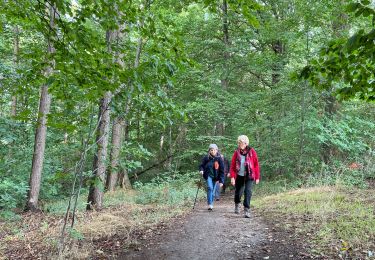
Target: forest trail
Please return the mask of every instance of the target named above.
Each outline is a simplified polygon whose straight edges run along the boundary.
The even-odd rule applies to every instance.
[[[118,259],[221,259],[306,259],[310,256],[302,250],[299,242],[295,239],[293,234],[289,233],[266,222],[256,209],[252,211],[251,218],[244,218],[243,213],[239,214],[234,214],[233,193],[221,197],[221,201],[216,201],[213,212],[208,211],[205,201],[201,201],[192,212],[183,218],[173,220],[168,225],[155,231],[151,237],[144,240],[140,246],[123,253]]]

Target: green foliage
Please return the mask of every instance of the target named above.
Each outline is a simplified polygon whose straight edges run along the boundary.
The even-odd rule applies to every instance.
[[[10,210],[2,209],[0,212],[0,219],[2,219],[8,221],[17,221],[21,219],[21,216],[17,214]]]
[[[341,38],[332,40],[328,45],[322,48],[318,57],[312,60],[310,64],[301,71],[301,77],[310,80],[314,86],[319,86],[324,89],[330,89],[333,85],[338,98],[345,100],[352,99],[358,99],[370,102],[374,102],[375,98],[375,80],[372,72],[375,66],[373,57],[374,49],[373,41],[375,35],[375,31],[371,26],[367,25],[360,29],[349,38]],[[371,15],[375,18],[375,10],[369,1],[361,1],[356,3],[352,3],[348,6],[347,10],[354,13],[356,17],[360,16],[367,17]]]
[[[3,209],[12,209],[17,207],[22,206],[22,202],[26,199],[26,194],[28,187],[27,183],[15,183],[8,179],[4,179],[0,184],[0,208]]]
[[[373,137],[371,133],[375,130],[375,124],[357,117],[353,117],[349,115],[337,115],[338,119],[334,118],[335,119],[325,118],[322,120],[315,120],[310,123],[310,127],[317,128],[318,135],[316,136],[320,143],[323,144],[332,145],[341,151],[349,153],[353,156],[357,156],[363,154],[369,149],[368,145],[370,140],[372,141]]]
[[[73,228],[74,229],[70,228],[68,230],[69,235],[72,239],[79,240],[83,240],[84,238],[83,234],[81,233],[77,230]]]
[[[83,172],[83,193],[87,191],[96,147],[94,134],[98,117],[96,108],[100,98],[109,90],[113,93],[110,109],[112,118],[121,116],[127,123],[126,141],[122,144],[118,168],[128,170],[130,177],[138,170],[159,162],[172,155],[171,159],[162,163],[141,177],[143,183],[140,188],[147,197],[138,199],[142,202],[178,203],[191,195],[194,189],[181,190],[177,182],[185,179],[176,172],[191,172],[197,168],[210,143],[217,143],[222,152],[229,160],[236,146],[236,137],[241,134],[248,134],[251,145],[257,150],[264,180],[275,182],[275,188],[263,187],[270,192],[287,189],[290,185],[285,179],[293,180],[290,184],[294,188],[321,168],[322,144],[332,147],[332,165],[325,166],[327,182],[332,183],[337,167],[350,160],[363,162],[368,173],[373,162],[370,155],[374,148],[373,105],[356,102],[342,103],[336,116],[326,113],[324,100],[318,90],[334,87],[344,100],[356,93],[359,99],[370,100],[373,68],[372,47],[373,30],[369,28],[372,7],[365,1],[350,4],[348,8],[354,15],[351,31],[358,31],[349,39],[340,38],[331,42],[335,30],[332,25],[337,23],[344,7],[338,2],[323,0],[308,3],[304,1],[270,1],[260,4],[256,1],[228,0],[226,14],[222,8],[223,2],[211,1],[149,1],[147,6],[141,1],[72,1],[59,0],[54,2],[60,16],[53,31],[48,25],[45,1],[6,1],[1,3],[0,66],[0,173],[2,190],[11,192],[3,199],[5,208],[22,207],[31,168],[40,86],[47,83],[52,98],[51,111],[48,117],[48,131],[40,198],[52,202],[69,196],[76,172]],[[309,88],[307,82],[294,81],[288,75],[304,66],[322,45],[327,45],[303,72],[303,76],[323,86],[317,90]],[[15,96],[18,102],[16,118],[9,116],[11,101]],[[55,64],[53,75],[47,78],[43,72],[53,58]],[[13,46],[17,35],[19,39],[19,54],[15,63]],[[118,29],[122,30],[118,38],[110,40],[105,37]],[[47,52],[47,41],[53,43],[55,51],[52,55]],[[85,160],[80,161],[87,140],[88,148]],[[227,40],[223,30],[225,21],[229,27]],[[363,178],[353,175],[352,183]],[[365,164],[361,157],[371,158]],[[160,176],[148,184],[155,174]]]
[[[139,182],[134,183],[134,187],[139,193],[135,201],[136,203],[141,204],[156,204],[179,205],[189,203],[194,200],[196,192],[196,186],[194,186],[194,180],[196,180],[198,175],[197,172],[183,172],[179,173],[173,172],[165,172],[158,175],[149,182],[145,183]]]

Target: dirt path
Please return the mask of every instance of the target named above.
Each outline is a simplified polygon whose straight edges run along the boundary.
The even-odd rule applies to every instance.
[[[250,219],[244,218],[242,212],[239,216],[233,213],[233,194],[225,194],[220,201],[215,203],[213,212],[208,211],[205,203],[201,202],[197,205],[196,209],[183,219],[177,219],[168,224],[168,226],[153,232],[152,238],[148,238],[135,250],[131,250],[122,254],[118,259],[211,259],[303,259],[307,258],[307,254],[303,253],[300,246],[293,236],[272,225],[266,223],[262,217],[258,215],[256,209],[252,211],[252,216]]]

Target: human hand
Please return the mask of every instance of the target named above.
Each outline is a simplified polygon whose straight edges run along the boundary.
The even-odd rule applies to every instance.
[[[255,182],[257,183],[255,184],[259,184],[259,180],[260,181],[258,178]]]
[[[203,175],[205,173],[202,171],[200,171],[200,174]]]
[[[235,179],[233,178],[231,178],[231,185],[234,186],[235,186]]]
[[[220,187],[224,186],[223,185],[223,183],[219,183]]]

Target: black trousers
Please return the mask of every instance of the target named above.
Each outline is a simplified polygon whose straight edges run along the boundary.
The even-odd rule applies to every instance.
[[[237,205],[237,203],[241,203],[241,198],[244,192],[244,202],[243,204],[245,208],[249,209],[250,207],[250,202],[252,194],[252,188],[253,180],[248,177],[244,176],[238,176],[236,177],[235,188],[235,194],[234,201]]]

